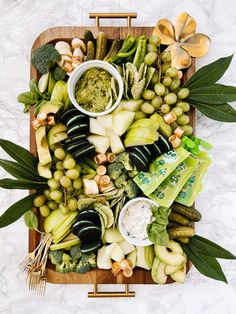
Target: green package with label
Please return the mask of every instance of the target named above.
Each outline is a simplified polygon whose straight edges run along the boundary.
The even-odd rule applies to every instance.
[[[151,199],[161,206],[167,207],[169,208],[174,201],[180,191],[183,187],[186,182],[193,173],[197,166],[198,162],[198,160],[192,156],[188,156],[184,161],[179,164],[176,168],[158,187],[149,197]]]
[[[187,158],[191,154],[181,146],[177,148],[169,151],[163,154],[157,158],[151,163],[149,168],[149,172],[140,172],[134,179],[134,181],[144,193],[144,194],[148,196],[157,189],[158,186],[175,170],[177,166]]]
[[[207,171],[210,164],[211,164],[211,160],[208,155],[207,152],[202,151],[201,150],[199,154],[197,154],[196,158],[198,162],[197,166],[193,173],[187,181],[179,193],[175,201],[183,205],[188,206],[192,206],[197,196],[200,192],[202,190],[203,184],[202,182],[203,178]]]

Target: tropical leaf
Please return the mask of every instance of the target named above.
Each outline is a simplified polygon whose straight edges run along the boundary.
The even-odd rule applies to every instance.
[[[37,230],[38,228],[38,219],[34,212],[31,210],[27,211],[24,215],[24,220],[27,227],[32,230]]]
[[[42,193],[42,191],[36,191],[38,192],[29,195],[10,206],[0,217],[0,228],[4,227],[8,225],[9,225],[17,220],[29,210],[33,208],[33,200],[34,198]]]
[[[214,105],[215,104],[223,104],[223,103],[236,101],[236,87],[223,85],[219,84],[213,84],[215,85],[201,87],[191,90],[190,94],[187,100],[185,101],[190,101],[192,100],[197,102],[201,102],[201,103]]]
[[[230,55],[230,56],[222,58],[219,59],[205,66],[200,69],[186,82],[184,86],[189,88],[190,90],[207,85],[211,85],[217,82],[223,75],[229,66],[234,55]]]
[[[198,252],[193,249],[190,245],[182,245],[183,250],[199,272],[206,276],[216,280],[222,281],[226,283],[227,283],[227,280],[224,274],[220,265],[216,259],[214,257],[202,255]]]
[[[6,153],[21,165],[37,173],[37,169],[38,161],[36,157],[32,155],[29,151],[22,147],[9,141],[4,139],[0,139],[0,145]]]
[[[1,179],[0,182],[0,187],[6,189],[15,189],[24,190],[35,189],[39,189],[46,188],[47,186],[46,182],[29,181],[27,180],[17,180],[11,179],[5,178],[7,179]]]

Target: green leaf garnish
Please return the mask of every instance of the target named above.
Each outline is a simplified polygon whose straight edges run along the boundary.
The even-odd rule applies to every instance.
[[[23,180],[17,180],[11,179],[5,178],[7,179],[1,179],[0,182],[0,187],[6,189],[16,189],[23,190],[36,189],[40,189],[48,187],[46,182],[42,182]]]
[[[38,230],[38,219],[34,212],[31,210],[27,211],[24,215],[24,220],[27,227],[32,230]]]

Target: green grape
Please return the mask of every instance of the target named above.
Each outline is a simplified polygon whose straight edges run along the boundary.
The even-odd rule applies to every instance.
[[[60,179],[60,184],[65,188],[67,188],[71,187],[72,183],[70,178],[67,176],[62,176]]]
[[[170,78],[174,78],[177,77],[178,73],[178,69],[174,67],[171,67],[167,69],[166,74],[166,75],[172,77]]]
[[[172,93],[167,94],[164,98],[164,100],[168,105],[172,105],[176,103],[177,99],[177,98],[176,94]]]
[[[154,108],[150,103],[146,102],[145,102],[141,105],[141,109],[144,113],[148,114],[152,114],[154,112]]]
[[[69,209],[68,206],[66,206],[62,203],[59,204],[59,208],[61,212],[61,213],[65,215],[69,213]]]
[[[147,46],[147,52],[157,52],[157,47],[149,43]]]
[[[157,96],[151,101],[151,105],[155,108],[153,109],[158,109],[161,105],[163,102],[163,101],[162,97],[158,96]]]
[[[54,189],[58,189],[59,187],[59,185],[56,179],[54,178],[49,178],[47,182],[49,187],[54,190]]]
[[[55,210],[59,207],[58,206],[57,202],[53,201],[49,201],[45,204],[47,205],[49,209],[54,210]]]
[[[166,74],[167,70],[172,66],[168,63],[164,63],[166,64],[161,65],[161,72],[162,74]]]
[[[81,167],[79,164],[76,164],[75,169],[77,169],[79,172],[80,173],[82,168]]]
[[[165,89],[164,97],[165,96],[169,94],[169,90],[166,86]]]
[[[56,169],[58,170],[62,170],[63,168],[63,162],[62,161],[58,161],[56,164]]]
[[[170,86],[169,85],[169,89],[172,91],[174,91],[178,88],[179,88],[181,82],[180,79],[176,78],[174,78]]]
[[[183,111],[184,112],[188,112],[190,109],[190,105],[186,102],[178,102],[177,105],[177,107],[180,107]]]
[[[66,158],[63,162],[63,167],[66,169],[73,169],[76,165],[76,163],[74,159],[72,158],[68,158],[67,160]]]
[[[146,100],[150,100],[154,99],[156,95],[154,91],[152,90],[148,90],[148,89],[144,91],[142,95],[142,97]]]
[[[77,179],[80,175],[80,172],[75,168],[71,169],[70,169],[66,171],[66,176],[73,180]]]
[[[189,125],[184,125],[180,127],[186,132],[183,134],[187,135],[191,135],[193,132],[193,128]]]
[[[69,153],[67,153],[65,159],[65,160],[69,159],[73,159],[73,155]]]
[[[165,86],[161,83],[156,83],[154,86],[154,90],[157,95],[159,96],[163,96],[165,93]]]
[[[167,51],[164,51],[161,55],[161,60],[166,63],[172,62],[171,61],[171,53]]]
[[[163,114],[168,113],[170,110],[170,106],[168,104],[165,104],[161,105],[160,109]]]
[[[159,75],[157,70],[156,70],[153,75],[151,79],[151,84],[153,85],[157,83],[159,79]]]
[[[76,211],[78,207],[77,204],[77,199],[76,198],[72,198],[68,200],[68,207],[70,211]]]
[[[52,190],[54,191],[51,191],[50,195],[51,199],[57,202],[60,202],[61,200],[63,195],[61,191],[57,190]]]
[[[170,111],[174,112],[177,117],[181,116],[183,114],[183,110],[179,107],[175,107]]]
[[[64,174],[65,173],[61,170],[56,170],[53,175],[53,176],[58,182],[60,179]]]
[[[135,119],[135,121],[146,117],[146,114],[145,113],[141,111],[139,111],[135,112],[134,121]]]
[[[150,52],[149,52],[145,55],[144,60],[145,63],[150,66],[157,60],[157,53],[152,51]]]
[[[55,157],[60,160],[64,160],[66,156],[66,153],[64,149],[62,148],[57,148],[54,153]]]
[[[50,208],[49,210],[48,206],[44,205],[39,208],[41,216],[45,217],[49,216],[50,212]]]
[[[175,121],[171,123],[170,124],[170,125],[173,131],[178,127],[178,125]]]
[[[54,165],[55,164],[59,161],[58,160],[54,154],[52,157],[52,161]]]
[[[43,191],[43,194],[46,196],[47,200],[51,200],[50,195],[50,191],[51,193],[50,189],[47,189]]]
[[[162,81],[163,85],[167,87],[171,85],[172,81],[171,77],[167,76],[165,77],[164,77]]]
[[[83,185],[82,180],[81,178],[77,178],[79,179],[75,179],[73,182],[73,187],[78,190],[81,189],[82,185]]]
[[[43,206],[46,200],[46,196],[43,194],[41,194],[34,198],[33,203],[35,207],[39,207]]]
[[[177,94],[178,98],[180,99],[184,99],[188,97],[190,92],[188,88],[183,88],[179,90]]]
[[[151,35],[151,37],[149,38],[149,42],[152,46],[153,45],[157,47],[160,46],[161,42],[161,38],[157,35]]]
[[[189,122],[190,120],[188,115],[184,114],[183,114],[177,118],[177,123],[180,125],[185,125],[189,124]]]

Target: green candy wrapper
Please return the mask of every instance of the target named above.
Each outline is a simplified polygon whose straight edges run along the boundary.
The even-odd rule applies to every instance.
[[[149,172],[140,172],[139,175],[134,178],[134,181],[144,193],[144,194],[148,196],[157,189],[158,186],[173,172],[176,167],[191,154],[181,146],[177,148],[169,151],[163,154],[157,158],[150,164]]]

